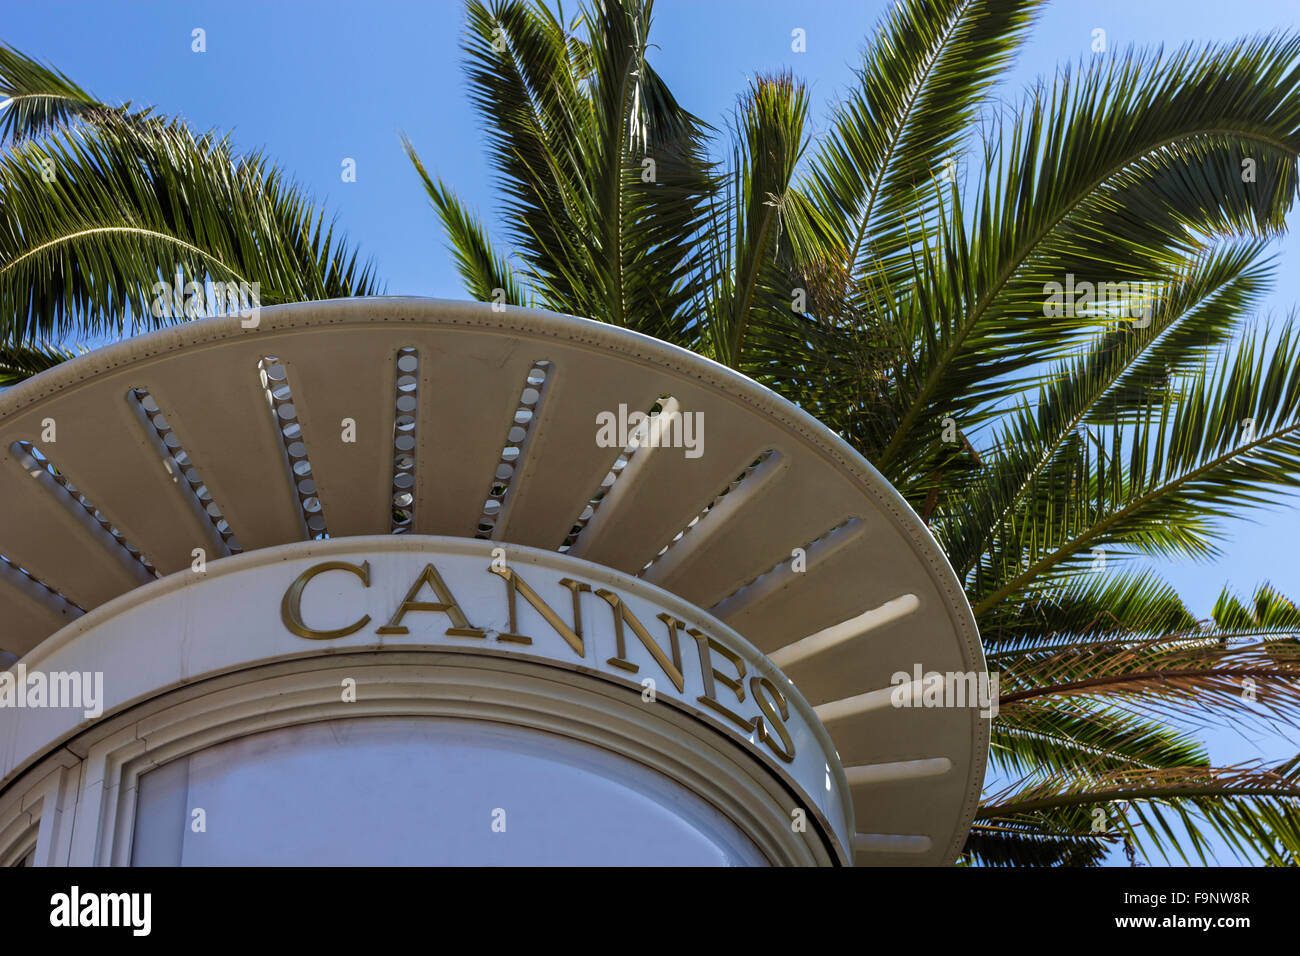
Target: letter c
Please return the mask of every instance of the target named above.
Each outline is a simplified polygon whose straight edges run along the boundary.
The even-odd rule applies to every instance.
[[[345,637],[363,628],[371,619],[369,614],[350,626],[335,630],[321,631],[310,629],[302,620],[301,604],[303,591],[312,578],[321,573],[332,570],[346,570],[360,578],[365,587],[369,587],[370,570],[368,560],[359,566],[341,561],[329,561],[314,566],[303,572],[290,586],[284,595],[281,605],[281,618],[286,628],[296,636],[313,640],[327,640]]]

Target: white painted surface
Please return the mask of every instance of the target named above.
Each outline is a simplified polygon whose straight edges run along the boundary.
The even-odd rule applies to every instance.
[[[333,540],[390,532],[398,354],[419,355],[413,532],[462,537],[483,533],[479,518],[528,374],[538,360],[551,365],[492,538],[555,551],[621,452],[594,440],[595,416],[616,408],[644,409],[665,395],[708,428],[701,457],[642,448],[573,548],[599,565],[646,578],[720,620],[769,655],[910,593],[919,604],[911,614],[815,647],[785,670],[807,699],[817,704],[856,698],[886,685],[898,670],[978,672],[984,668],[974,622],[959,581],[923,523],[869,463],[809,415],[748,379],[689,352],[602,323],[532,310],[405,298],[365,298],[268,307],[257,330],[245,329],[237,317],[186,323],[94,351],[5,392],[0,411],[0,552],[53,590],[0,573],[1,649],[39,656],[82,607],[93,612],[133,587],[137,578],[121,572],[120,549],[86,527],[47,482],[30,480],[12,442],[32,442],[163,573],[186,571],[197,546],[218,566],[226,552],[188,483],[163,465],[159,432],[133,403],[134,388],[145,388],[246,554],[306,538],[300,499],[285,460],[288,434],[269,409],[257,363],[274,354],[285,370],[302,440],[310,451],[313,483]],[[932,849],[911,855],[860,849],[857,862],[934,864],[954,860],[978,804],[988,744],[988,722],[971,709],[899,711],[873,708],[845,713],[831,726],[835,747],[855,766],[946,757],[952,770],[917,780],[858,784],[845,797],[863,832],[930,836]],[[181,617],[130,666],[150,670],[155,656],[183,658],[158,667],[188,675],[192,620]],[[29,757],[0,725],[0,785]],[[41,421],[60,421],[58,444],[42,447]],[[735,487],[733,479],[767,451],[769,464]],[[344,416],[359,423],[355,444],[339,441]],[[790,558],[805,547],[807,563],[796,570]],[[690,527],[657,561],[661,548]]]
[[[615,865],[694,866],[763,865],[762,855],[732,823],[696,795],[635,762],[573,740],[521,728],[466,721],[401,718],[361,719],[311,724],[241,738],[175,761],[140,777],[135,832],[135,865]],[[194,810],[203,809],[205,832],[195,832]]]
[[[203,576],[185,571],[135,590],[79,619],[24,658],[28,671],[104,671],[105,716],[194,680],[271,662],[370,649],[432,649],[503,656],[556,666],[620,684],[630,710],[670,705],[694,715],[776,773],[826,821],[843,847],[851,846],[854,829],[847,783],[828,735],[794,685],[758,651],[722,623],[679,598],[629,576],[581,560],[534,549],[505,546],[508,562],[565,622],[572,622],[571,592],[558,582],[566,577],[590,584],[592,591],[581,594],[585,647],[581,657],[522,596],[517,599],[517,632],[533,638],[528,646],[496,639],[509,630],[506,582],[489,570],[494,542],[415,536],[384,536],[293,544],[214,562]],[[664,612],[721,643],[744,662],[744,701],[715,677],[714,693],[744,720],[760,716],[748,680],[762,676],[785,695],[789,710],[784,723],[794,745],[795,759],[785,763],[751,730],[746,732],[698,702],[708,689],[695,640],[680,634],[681,690],[626,625],[623,657],[635,666],[635,673],[609,664],[616,653],[614,618],[610,605],[594,593],[602,587],[618,595],[664,651],[668,652],[667,628],[656,616]],[[94,724],[78,709],[13,710],[0,726],[0,777],[9,777],[66,735]],[[449,616],[437,611],[411,611],[401,620],[408,634],[379,634],[428,563],[432,562],[474,627],[485,630],[485,638],[448,637]],[[340,628],[370,616],[370,621],[353,635],[331,640],[311,640],[290,633],[280,618],[284,592],[305,571],[326,561],[368,562],[370,586],[348,571],[326,571],[310,581],[303,595],[303,620],[314,629]],[[735,677],[737,668],[722,654],[713,654],[713,670]],[[654,680],[654,700],[648,700],[642,680]],[[426,587],[414,600],[437,601]],[[366,697],[364,681],[357,686],[357,697]]]

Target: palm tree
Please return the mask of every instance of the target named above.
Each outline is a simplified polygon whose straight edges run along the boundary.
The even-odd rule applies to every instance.
[[[185,317],[160,308],[156,283],[165,282],[181,290],[211,282],[256,284],[262,304],[380,292],[372,267],[358,263],[304,194],[261,154],[238,155],[229,137],[191,131],[184,123],[142,110],[104,105],[65,76],[8,47],[0,46],[0,198],[0,384],[11,384],[71,355],[48,342],[68,336],[119,336]]]
[[[1244,603],[1225,591],[1206,622],[1140,560],[1214,556],[1226,519],[1246,507],[1282,500],[1300,483],[1300,343],[1290,325],[1252,320],[1272,272],[1265,254],[1295,196],[1300,145],[1300,38],[1273,35],[1195,50],[1099,58],[1034,90],[1006,117],[990,108],[990,90],[1033,24],[1036,0],[904,0],[880,24],[825,136],[810,144],[807,93],[792,75],[760,77],[742,95],[725,135],[683,109],[649,62],[650,0],[607,0],[570,19],[530,0],[469,0],[465,53],[472,96],[488,128],[510,252],[491,242],[480,221],[408,146],[471,296],[591,316],[688,346],[770,385],[838,431],[887,476],[927,522],[965,584],[1003,693],[992,736],[994,774],[963,859],[991,865],[1097,864],[1117,842],[1144,856],[1212,857],[1206,834],[1263,863],[1294,864],[1300,851],[1300,763],[1211,767],[1198,728],[1291,720],[1300,712],[1300,609],[1265,584]],[[65,355],[40,339],[126,329],[114,311],[148,320],[148,289],[182,257],[194,277],[254,277],[281,299],[369,293],[373,275],[319,230],[321,219],[263,158],[234,159],[225,140],[189,134],[181,124],[99,104],[61,75],[6,50],[0,82],[12,102],[1,131],[0,363],[35,369]],[[42,155],[93,188],[42,195],[27,169]],[[178,191],[201,198],[193,212],[168,200]]]
[[[1213,555],[1219,518],[1293,489],[1300,479],[1300,345],[1287,327],[1256,331],[1247,317],[1267,286],[1264,250],[1294,198],[1300,133],[1300,39],[1278,36],[1166,56],[1129,53],[1062,74],[1004,121],[991,118],[988,92],[1033,23],[1035,1],[956,0],[903,2],[883,20],[823,140],[809,150],[806,90],[791,76],[760,77],[741,97],[726,144],[676,102],[648,62],[651,3],[606,3],[569,22],[526,0],[470,0],[466,49],[471,94],[488,128],[512,258],[497,251],[470,211],[410,153],[444,226],[469,293],[594,317],[675,340],[770,385],[846,436],[924,516],[964,581],[1004,695],[993,731],[993,766],[1009,779],[985,797],[966,858],[989,864],[1097,863],[1118,838],[1145,852],[1204,853],[1207,826],[1233,847],[1268,862],[1293,862],[1300,847],[1300,785],[1291,766],[1211,768],[1204,747],[1175,721],[1191,712],[1210,722],[1293,717],[1300,708],[1300,610],[1265,585],[1246,608],[1225,592],[1209,622],[1198,622],[1168,583],[1125,567],[1124,556]],[[1142,290],[1149,301],[1047,315],[1044,290],[1067,280]],[[1242,702],[1243,682],[1255,690],[1262,712]],[[1253,181],[1242,181],[1242,158],[1252,158]],[[1097,548],[1114,559],[1095,572]],[[969,188],[953,170],[976,170]]]

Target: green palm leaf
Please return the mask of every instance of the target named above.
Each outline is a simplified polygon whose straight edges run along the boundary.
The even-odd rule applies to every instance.
[[[479,300],[520,306],[529,304],[523,285],[502,256],[496,252],[480,222],[439,179],[436,183],[426,171],[409,141],[404,141],[404,146],[444,227],[461,276],[469,293]]]
[[[1020,774],[1119,771],[1137,768],[1173,768],[1208,763],[1204,749],[1194,736],[1093,698],[1076,697],[1068,699],[1048,698],[1018,700],[1000,708],[992,729],[990,760],[1000,771]]]
[[[84,349],[75,351],[46,343],[28,345],[12,345],[0,344],[0,387],[7,387],[46,370],[83,353]]]
[[[805,190],[821,216],[831,224],[836,244],[828,253],[835,263],[841,300],[852,297],[852,279],[881,272],[897,283],[906,280],[910,265],[909,249],[918,238],[915,223],[931,220],[942,193],[932,187],[936,180],[947,177],[1000,70],[1008,66],[1032,23],[1038,4],[1033,0],[1006,2],[982,0],[909,0],[895,6],[878,25],[858,71],[858,83],[836,108],[829,130],[810,166]]]
[[[900,370],[898,424],[876,463],[889,477],[904,482],[921,467],[942,416],[951,415],[970,429],[999,401],[1017,393],[1038,376],[1035,367],[1060,356],[1097,326],[1090,315],[1047,314],[1045,288],[1072,275],[1080,282],[1169,281],[1201,247],[1198,235],[1264,235],[1276,232],[1294,195],[1300,134],[1300,76],[1286,66],[1300,54],[1300,38],[1267,38],[1197,51],[1186,48],[1170,57],[1129,55],[1092,65],[1079,79],[1063,74],[1050,94],[1037,93],[1009,129],[993,136],[985,161],[985,178],[971,211],[961,202],[927,229],[925,253],[918,258],[914,313],[926,326],[915,329],[916,353]],[[1240,157],[1257,157],[1261,176],[1254,182],[1242,182]],[[1224,174],[1229,162],[1238,170],[1233,179]]]
[[[125,107],[115,109],[100,102],[62,73],[44,65],[7,46],[0,45],[0,146],[6,146],[53,131],[78,119],[97,120],[128,115]]]
[[[113,121],[71,128],[37,141],[25,140],[0,159],[0,339],[14,343],[69,334],[119,334],[184,318],[155,287],[161,281],[180,289],[209,280],[248,284],[262,304],[365,294],[377,291],[373,271],[334,238],[333,229],[302,193],[260,155],[237,156],[226,139],[194,134],[180,124],[151,121],[142,127]]]
[[[1292,863],[1300,852],[1300,784],[1292,767],[1269,768],[1255,763],[1224,768],[1192,767],[1162,770],[1140,769],[1109,773],[1058,775],[1025,785],[1020,781],[988,797],[976,816],[978,823],[1071,834],[1080,839],[1093,832],[1093,821],[1104,820],[1108,829],[1118,829],[1149,858],[1156,855],[1168,861],[1171,854],[1188,863],[1187,844],[1202,864],[1208,862],[1208,834],[1215,834],[1240,855],[1278,864]]]
[[[586,39],[578,39],[544,4],[504,0],[469,3],[468,36],[465,45],[472,99],[491,127],[492,164],[499,174],[510,241],[526,265],[527,282],[543,305],[560,311],[589,316],[682,342],[692,306],[704,284],[693,239],[705,225],[708,201],[716,187],[705,147],[706,126],[680,106],[646,59],[651,3],[611,3],[582,8]],[[476,257],[470,246],[487,242],[469,237],[452,206],[443,218],[456,248]]]
[[[1241,342],[1216,372],[1198,372],[1180,387],[1181,398],[1150,405],[1131,429],[1113,429],[1107,439],[1078,447],[1071,465],[1039,481],[1032,496],[1035,508],[1018,513],[1000,527],[996,546],[977,566],[972,580],[973,602],[978,617],[1008,598],[1033,590],[1035,582],[1054,570],[1078,571],[1095,548],[1129,549],[1152,554],[1212,555],[1221,530],[1216,522],[1241,508],[1279,501],[1300,482],[1300,345],[1288,325],[1273,335],[1252,335]]]

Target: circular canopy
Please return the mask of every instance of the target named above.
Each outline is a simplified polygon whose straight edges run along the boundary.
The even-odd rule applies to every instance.
[[[956,577],[924,525],[871,465],[816,420],[753,381],[687,351],[603,323],[533,310],[411,298],[369,298],[268,307],[256,318],[212,318],[130,339],[63,364],[0,395],[0,649],[21,655],[82,613],[151,580],[226,556],[300,540],[394,533],[480,538],[558,551],[642,578],[715,615],[767,654],[817,708],[844,765],[857,817],[857,863],[910,864],[950,862],[960,849],[980,794],[989,728],[976,706],[896,707],[900,675],[979,673],[984,665],[973,618]]]

